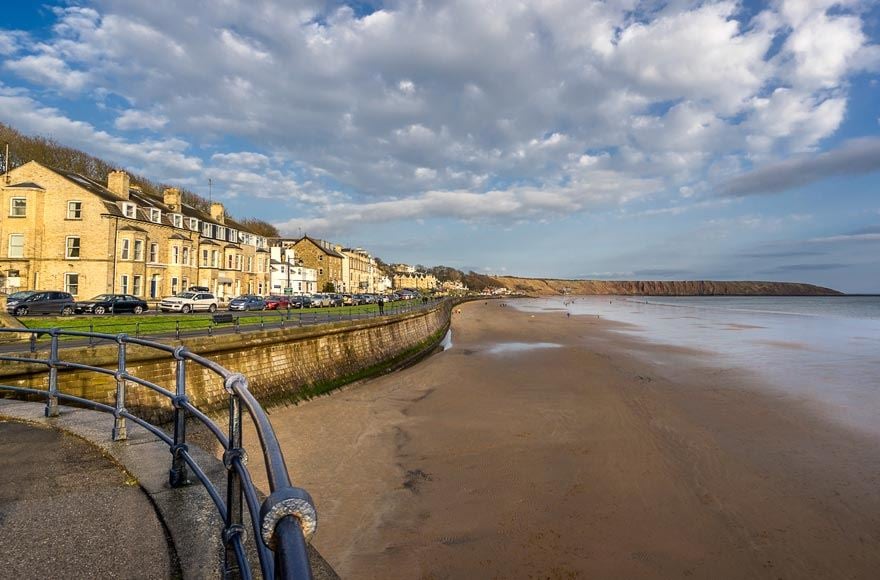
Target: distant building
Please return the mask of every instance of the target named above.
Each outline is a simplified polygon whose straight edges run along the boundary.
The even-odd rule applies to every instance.
[[[394,275],[392,281],[394,289],[407,289],[430,290],[436,289],[438,285],[438,281],[435,276],[424,272],[419,272],[412,266],[401,264],[397,264],[393,266],[394,270]]]
[[[346,257],[343,266],[343,273],[344,287],[339,291],[354,293],[377,293],[376,274],[377,270],[375,260],[368,252],[359,248],[344,248],[339,251]]]
[[[346,259],[345,255],[341,253],[341,246],[336,246],[326,241],[305,236],[295,239],[278,239],[273,241],[282,248],[293,248],[297,258],[304,267],[313,269],[317,271],[317,291],[322,292],[329,285],[340,292],[345,286],[345,281],[343,277],[343,263]]]
[[[120,171],[110,172],[106,185],[72,172],[49,167],[33,161],[9,171],[0,180],[0,289],[8,292],[30,289],[52,289],[66,291],[81,299],[104,293],[123,293],[154,300],[184,290],[190,286],[205,286],[222,299],[245,293],[266,293],[269,286],[269,253],[267,239],[228,218],[221,203],[213,203],[208,214],[183,203],[181,192],[173,188],[166,189],[162,197],[147,194],[130,184],[129,175]]]
[[[294,248],[270,247],[271,265],[270,293],[278,295],[287,294],[309,294],[317,292],[317,271],[311,268],[307,268],[297,261]]]

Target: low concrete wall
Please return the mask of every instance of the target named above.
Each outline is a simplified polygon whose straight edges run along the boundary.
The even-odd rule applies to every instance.
[[[186,339],[174,344],[183,344],[193,352],[212,359],[229,370],[242,373],[248,378],[251,390],[264,405],[310,397],[356,379],[380,373],[434,348],[449,327],[451,304],[445,300],[428,310],[405,315],[233,335]],[[173,391],[175,382],[175,361],[167,354],[141,347],[129,346],[127,354],[128,373]],[[115,380],[110,376],[75,370],[60,370],[59,375],[59,391],[111,405],[115,395]],[[219,377],[198,365],[187,364],[188,396],[195,406],[207,412],[225,409],[229,401]],[[141,385],[129,384],[125,407],[148,420],[162,422],[170,417],[171,405],[164,397]],[[0,369],[0,384],[46,389],[47,375],[45,366],[26,363],[4,363]],[[93,347],[61,348],[60,356],[63,360],[116,369],[117,350],[114,344]],[[44,351],[31,356],[46,356]]]

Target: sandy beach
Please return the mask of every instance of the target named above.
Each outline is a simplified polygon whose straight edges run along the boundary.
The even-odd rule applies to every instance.
[[[316,501],[321,519],[314,544],[344,578],[730,578],[743,579],[876,578],[880,567],[880,457],[876,440],[828,422],[799,399],[760,387],[747,372],[717,366],[710,355],[694,350],[648,344],[613,332],[614,323],[588,316],[567,316],[563,311],[532,315],[490,301],[465,304],[453,320],[453,347],[406,370],[354,385],[298,406],[272,409],[271,417],[296,484],[309,489]],[[259,464],[258,453],[251,451],[251,463]]]

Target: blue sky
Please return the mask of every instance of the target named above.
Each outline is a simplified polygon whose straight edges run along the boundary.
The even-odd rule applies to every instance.
[[[157,180],[206,194],[210,177],[214,194],[235,216],[267,219],[293,237],[301,232],[366,249],[390,262],[442,264],[484,272],[531,276],[639,279],[748,279],[806,281],[853,292],[880,292],[880,9],[877,2],[818,0],[747,2],[541,0],[491,3],[473,0],[425,2],[227,1],[220,3],[98,0],[75,2],[19,2],[6,7],[0,34],[0,120],[26,133],[46,135]]]

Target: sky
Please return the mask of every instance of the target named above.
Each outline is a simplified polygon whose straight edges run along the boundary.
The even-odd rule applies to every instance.
[[[197,192],[224,203],[234,216],[266,219],[288,236],[308,235],[367,250],[388,262],[448,266],[485,273],[559,278],[773,280],[810,282],[849,292],[880,292],[880,4],[875,0],[783,0],[764,2],[657,0],[419,0],[353,2],[312,0],[84,0],[65,2],[22,1],[6,4],[0,24],[0,120],[27,134],[48,136],[150,178]]]

